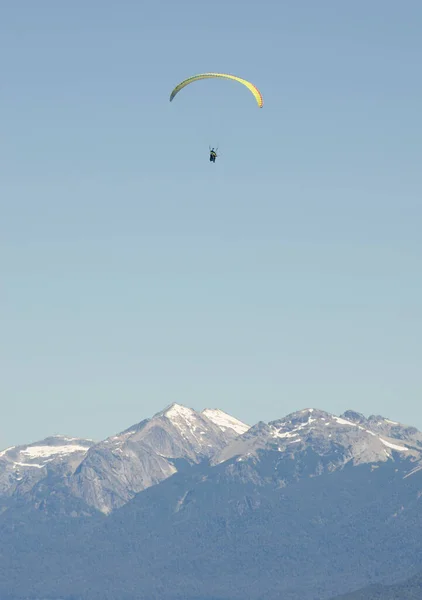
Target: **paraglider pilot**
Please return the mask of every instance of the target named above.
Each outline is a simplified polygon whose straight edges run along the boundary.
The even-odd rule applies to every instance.
[[[213,147],[210,151],[210,162],[216,163],[215,162],[217,156],[216,152]]]

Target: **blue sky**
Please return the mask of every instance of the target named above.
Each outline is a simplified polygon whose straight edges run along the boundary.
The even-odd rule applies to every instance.
[[[196,0],[63,3],[44,1],[4,4],[0,21],[0,317],[1,406],[0,447],[33,441],[50,434],[64,433],[101,439],[157,412],[174,400],[197,409],[219,407],[250,423],[278,418],[309,405],[338,413],[348,408],[387,416],[422,427],[422,176],[422,77],[422,3],[386,0],[263,2],[217,0],[205,4]],[[171,104],[168,99],[172,88],[185,77],[210,70],[228,72],[250,79],[261,89],[266,104],[261,111],[244,87],[228,81],[201,81],[182,91]],[[208,144],[219,144],[222,155],[214,166],[208,162]]]

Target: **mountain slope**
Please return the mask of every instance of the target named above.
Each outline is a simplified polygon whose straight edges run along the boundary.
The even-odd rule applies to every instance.
[[[247,431],[250,427],[244,423],[222,411],[219,409],[203,409],[202,414],[212,421],[224,431],[228,429],[232,429],[236,434],[241,435]]]
[[[63,436],[53,436],[36,443],[9,448],[0,452],[0,511],[10,505],[13,497],[30,497],[38,483],[50,477],[62,477],[70,476],[85,457],[90,447],[95,443],[91,440],[82,439]]]
[[[234,459],[248,463],[259,460],[264,456],[268,466],[269,479],[283,486],[305,475],[313,476],[343,468],[348,463],[355,465],[385,462],[396,456],[414,462],[416,468],[422,456],[422,434],[416,430],[397,425],[393,425],[377,417],[366,420],[363,416],[351,411],[339,417],[317,409],[306,409],[269,423],[259,423],[234,440],[212,458],[212,465]],[[281,472],[279,468],[280,464],[284,465]],[[311,461],[310,452],[315,458]]]
[[[253,479],[266,478],[265,463],[255,465],[255,475],[244,477],[242,462],[200,468],[194,474],[180,473],[144,491],[85,535],[68,538],[66,544],[54,545],[50,537],[47,542],[48,552],[38,549],[28,555],[25,533],[21,532],[20,542],[25,546],[16,549],[15,557],[3,551],[3,533],[1,529],[0,549],[4,557],[0,570],[4,578],[0,588],[0,598],[12,584],[18,598],[64,598],[72,595],[81,600],[153,598],[167,600],[215,597],[236,600],[246,597],[250,599],[321,600],[363,585],[376,579],[388,582],[394,577],[405,577],[413,566],[415,554],[421,551],[421,523],[414,510],[422,484],[422,473],[402,480],[407,466],[388,461],[375,470],[369,465],[348,465],[344,469],[314,477],[305,477],[281,490],[273,486],[253,483]],[[27,581],[26,572],[29,561],[31,565],[31,579]]]
[[[173,404],[164,410],[121,433],[93,446],[79,466],[70,484],[72,493],[100,511],[106,514],[123,505],[137,493],[171,476],[181,468],[207,460],[223,448],[239,434],[231,427],[222,427],[206,415],[177,404]],[[242,424],[233,419],[233,423],[239,428]]]
[[[413,574],[418,557],[422,555],[422,513],[419,508],[422,489],[421,434],[416,430],[376,417],[366,418],[350,411],[339,417],[314,409],[307,409],[268,424],[259,423],[239,437],[220,438],[221,428],[200,429],[208,423],[177,406],[166,410],[113,440],[127,453],[127,439],[139,434],[134,441],[141,454],[147,450],[177,466],[178,472],[143,490],[107,517],[66,522],[66,538],[55,533],[51,519],[37,529],[37,545],[34,549],[31,514],[20,516],[19,536],[15,535],[9,518],[0,519],[0,597],[6,598],[12,584],[16,598],[75,598],[79,600],[144,598],[162,600],[191,599],[262,600],[324,600],[371,583],[392,583]]]

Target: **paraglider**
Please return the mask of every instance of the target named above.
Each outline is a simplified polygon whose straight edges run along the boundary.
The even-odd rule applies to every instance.
[[[189,84],[202,79],[219,78],[232,80],[242,84],[252,93],[259,108],[262,108],[264,103],[262,95],[258,88],[253,84],[246,80],[236,76],[228,74],[208,72],[206,73],[195,75],[184,80],[177,85],[170,94],[170,102],[172,102],[175,97],[179,92],[181,90]],[[218,154],[214,148],[210,149],[210,154],[209,158],[210,162],[215,163]]]

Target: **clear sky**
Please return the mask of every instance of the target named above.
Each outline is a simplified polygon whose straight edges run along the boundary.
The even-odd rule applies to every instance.
[[[197,409],[216,406],[252,424],[310,406],[338,413],[350,408],[407,422],[422,428],[422,3],[418,0],[293,1],[193,0],[139,2],[135,0],[72,2],[29,1],[2,3],[0,23],[0,400],[0,447],[39,440],[50,434],[62,433],[101,439],[148,417],[175,401]],[[204,71],[225,71],[254,81],[266,101],[261,111],[245,87],[229,81],[202,81],[184,89],[170,104],[169,92],[182,78]],[[214,166],[208,160],[208,145],[219,144],[222,154]]]

